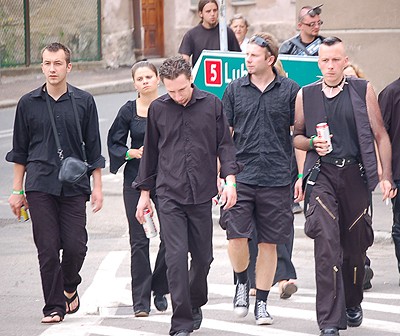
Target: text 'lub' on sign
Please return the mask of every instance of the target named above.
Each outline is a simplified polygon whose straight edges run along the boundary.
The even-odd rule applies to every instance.
[[[245,63],[245,54],[240,52],[227,52],[204,50],[193,68],[193,73],[194,83],[198,88],[213,93],[221,99],[227,85],[233,80],[246,75],[247,71]],[[319,79],[321,74],[317,63],[318,57],[285,55],[278,55],[288,76],[297,82],[301,86],[311,83]]]

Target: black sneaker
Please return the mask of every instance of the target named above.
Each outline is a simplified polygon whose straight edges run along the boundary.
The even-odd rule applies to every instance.
[[[196,307],[198,308],[192,308],[193,326],[193,330],[197,330],[200,328],[202,321],[203,317],[202,315],[202,311],[200,307]]]
[[[258,300],[257,299],[255,303],[254,314],[257,326],[258,325],[269,325],[273,324],[273,319],[271,315],[267,312],[267,305],[266,301]]]
[[[373,278],[374,274],[373,270],[367,265],[365,265],[365,273],[363,281],[363,290],[368,290],[372,288],[371,279]]]
[[[168,302],[165,296],[166,295],[158,294],[154,294],[154,304],[157,310],[162,312],[167,310],[168,306]]]
[[[250,283],[248,280],[245,284],[239,283],[237,283],[236,288],[235,294],[233,302],[234,308],[234,312],[237,317],[244,317],[248,314],[249,304],[249,297]]]

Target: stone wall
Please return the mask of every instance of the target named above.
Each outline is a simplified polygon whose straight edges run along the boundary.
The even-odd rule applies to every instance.
[[[325,1],[321,16],[324,22],[321,32],[322,36],[336,36],[342,39],[346,46],[350,61],[359,65],[378,93],[389,83],[400,77],[400,72],[398,64],[398,56],[400,52],[400,1],[396,0],[384,0],[380,1],[372,0],[336,0],[334,1]],[[318,5],[322,2],[318,0],[306,1],[308,0],[298,0],[296,6],[298,11],[303,5]]]
[[[102,57],[106,65],[110,67],[116,67],[133,64],[135,60],[133,41],[133,8],[131,0],[104,0],[102,3],[102,15],[101,19],[102,33]]]

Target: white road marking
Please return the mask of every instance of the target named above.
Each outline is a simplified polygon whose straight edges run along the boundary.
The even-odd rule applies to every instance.
[[[63,323],[51,326],[39,336],[86,336],[90,334],[105,336],[154,336],[159,334],[100,325],[105,318],[112,319],[126,319],[133,318],[132,314],[125,315],[117,314],[118,307],[131,305],[130,277],[116,277],[116,273],[124,259],[128,255],[128,251],[112,251],[105,257],[98,269],[92,283],[81,297],[81,308],[76,314],[69,316]],[[263,336],[267,333],[271,336],[309,336],[313,334],[285,330],[274,327],[250,325],[248,320],[231,322],[220,320],[204,318],[201,329],[218,330],[251,336]],[[295,316],[297,320],[310,321],[315,324],[316,318],[315,310],[300,309],[285,307],[279,307],[273,304],[275,300],[270,300],[268,307],[269,311],[273,317],[291,318]],[[388,300],[397,300],[400,295],[373,292],[365,293],[365,298],[362,305],[364,310],[376,311],[394,314],[400,314],[397,305],[369,302],[368,299],[378,298]],[[381,320],[365,318],[360,329],[392,333],[397,335],[400,328],[400,323]],[[233,297],[235,285],[229,284],[209,284],[209,293],[229,298]],[[292,298],[293,303],[310,303],[315,304],[315,289],[300,289]],[[166,331],[170,327],[171,312],[169,308],[168,313],[152,313],[145,321],[165,324]],[[232,312],[232,305],[230,298],[228,303],[208,304],[201,308],[206,311],[223,311]],[[271,291],[276,295],[279,291],[275,286]],[[253,319],[251,311],[249,317]]]

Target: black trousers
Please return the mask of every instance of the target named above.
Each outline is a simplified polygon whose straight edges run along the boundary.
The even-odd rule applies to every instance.
[[[400,181],[398,180],[397,179],[396,184],[398,191],[396,197],[392,200],[393,208],[393,215],[392,236],[395,248],[395,254],[397,259],[398,265],[398,270],[400,274]]]
[[[131,252],[131,278],[133,309],[135,312],[140,311],[150,312],[150,306],[151,292],[163,295],[168,293],[168,286],[166,274],[167,268],[165,261],[165,247],[162,239],[160,243],[154,268],[152,272],[149,253],[149,240],[146,236],[142,225],[137,220],[135,216],[136,208],[140,195],[140,191],[128,186],[124,186],[123,191],[124,204],[129,226],[129,232]],[[157,208],[156,197],[152,193],[152,199]]]
[[[37,248],[40,268],[40,272],[45,303],[43,310],[44,316],[55,311],[64,317],[66,309],[64,290],[71,293],[75,291],[81,282],[81,278],[79,274],[85,258],[87,250],[87,242],[88,238],[86,228],[86,203],[88,199],[88,195],[73,196],[75,197],[56,196],[41,192],[27,192],[27,198],[32,221],[34,242]],[[60,250],[62,250],[61,259],[60,256]]]
[[[188,205],[180,204],[170,199],[164,199],[158,196],[159,211],[159,215],[162,227],[161,234],[166,247],[167,276],[173,309],[170,332],[171,335],[180,330],[193,331],[193,321],[191,309],[203,306],[208,300],[208,293],[207,278],[213,258],[212,245],[212,237],[213,229],[211,208],[212,204],[211,201],[202,204]],[[191,257],[189,272],[188,269],[188,252]]]
[[[316,183],[311,193],[309,205],[306,215],[305,231],[308,236],[314,239],[314,247],[317,294],[316,301],[317,319],[320,328],[335,327],[342,329],[347,329],[346,307],[353,307],[360,304],[363,299],[363,289],[364,267],[367,249],[373,242],[373,233],[371,223],[371,218],[367,212],[370,201],[370,194],[357,164],[346,166],[340,168],[330,164],[323,163]]]

